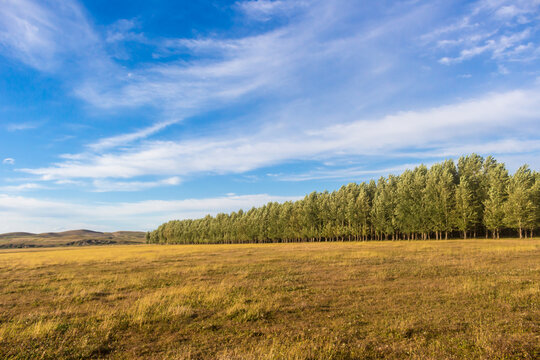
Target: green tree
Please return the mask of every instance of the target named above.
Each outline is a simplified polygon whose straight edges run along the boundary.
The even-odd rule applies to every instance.
[[[536,212],[535,221],[531,230],[531,237],[533,236],[533,232],[540,227],[540,172],[535,171],[534,174],[534,180],[535,178],[533,189],[533,202],[535,206]]]
[[[484,206],[483,219],[484,224],[487,230],[491,231],[493,238],[499,238],[500,234],[500,231],[504,225],[505,211],[505,203],[508,195],[507,191],[509,175],[503,164],[498,164],[489,168],[486,174],[487,192],[487,196],[483,203]]]
[[[366,241],[370,232],[370,222],[371,202],[369,196],[369,191],[366,184],[364,183],[360,185],[359,193],[356,202],[356,215],[358,216],[359,232],[362,240]]]
[[[377,183],[377,187],[374,195],[373,204],[371,210],[371,220],[378,240],[382,240],[383,236],[388,240],[388,235],[393,234],[394,230],[392,222],[393,210],[393,206],[391,186],[387,180],[382,176]]]
[[[455,204],[455,188],[456,190],[455,178],[456,170],[453,162],[450,160],[442,164],[436,164],[432,166],[427,175],[425,193],[427,212],[427,220],[435,234],[437,239],[441,239],[444,232],[446,240],[448,238],[448,233],[453,229],[453,215]]]
[[[527,229],[533,230],[536,224],[537,210],[538,204],[535,204],[534,197],[534,190],[535,180],[531,171],[526,164],[518,169],[516,173],[510,179],[508,187],[508,200],[505,207],[506,223],[508,227],[518,230],[519,237],[523,239],[523,232]]]
[[[417,222],[415,211],[418,207],[417,203],[420,199],[414,195],[416,195],[414,183],[414,173],[410,170],[405,170],[399,177],[397,182],[396,191],[395,222],[398,230],[408,239],[412,239],[414,236],[414,231],[416,230]]]
[[[482,185],[484,181],[483,176],[484,159],[480,156],[476,154],[472,154],[470,155],[460,157],[458,161],[458,173],[460,181],[465,180],[470,194],[470,209],[473,213],[470,226],[473,233],[473,237],[476,237],[478,226],[482,224],[483,213],[482,212],[483,209],[482,204],[485,198],[484,189]]]
[[[473,226],[475,222],[477,213],[476,211],[471,187],[467,180],[463,178],[460,182],[456,189],[456,203],[454,213],[454,219],[456,227],[459,230],[463,233],[463,238],[467,240],[467,233]]]

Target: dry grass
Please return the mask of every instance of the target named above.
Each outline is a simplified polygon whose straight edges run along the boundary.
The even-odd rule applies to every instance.
[[[247,245],[166,246],[145,245],[0,251],[0,359],[112,358],[187,359],[366,359],[373,358],[452,359],[532,359],[540,357],[540,240],[496,240],[404,242],[330,243]]]

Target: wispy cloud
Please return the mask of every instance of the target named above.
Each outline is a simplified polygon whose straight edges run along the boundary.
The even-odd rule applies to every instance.
[[[46,188],[44,185],[36,183],[23,183],[23,184],[8,186],[4,186],[0,187],[0,191],[6,192],[8,193],[25,191],[34,190],[44,189]]]
[[[276,123],[276,117],[272,115],[298,103],[309,101],[317,105],[311,110],[298,115],[294,121],[299,128],[304,124],[313,124],[313,113],[319,113],[318,105],[334,109],[328,116],[339,118],[352,112],[344,109],[352,102],[359,108],[371,102],[379,102],[407,85],[406,81],[390,84],[384,79],[397,63],[392,57],[393,49],[384,43],[394,35],[403,33],[425,12],[423,8],[406,9],[399,17],[389,15],[374,27],[358,28],[351,14],[361,10],[343,1],[311,1],[295,3],[294,7],[300,9],[296,21],[259,34],[238,38],[209,37],[186,39],[163,39],[153,43],[157,51],[167,51],[169,55],[176,53],[190,53],[194,60],[171,60],[154,65],[148,64],[127,70],[120,69],[114,76],[105,78],[93,73],[75,86],[74,93],[97,108],[112,109],[127,107],[153,106],[167,118],[182,119],[218,108],[264,99],[263,103],[278,103],[280,107],[269,106],[267,112],[248,115],[253,119],[251,126],[264,122],[263,127],[282,126],[288,119]],[[159,121],[147,128],[94,141],[89,146],[90,151],[99,152],[153,136],[166,127],[179,122],[175,121]],[[257,1],[236,3],[243,11],[281,14],[281,10],[293,6],[290,2],[273,2]],[[133,25],[131,21],[121,21],[115,34],[129,32]],[[328,76],[319,76],[320,68],[328,68]],[[115,41],[122,41],[125,37],[111,34]],[[335,108],[343,108],[342,114],[337,114]],[[362,90],[370,88],[369,94]],[[351,118],[341,118],[345,122]]]
[[[145,42],[147,41],[146,37],[142,34],[133,30],[138,27],[136,20],[132,19],[120,19],[115,22],[107,28],[107,31],[105,41],[109,43],[123,42],[128,41]]]
[[[497,136],[503,132],[508,136],[527,136],[535,126],[540,112],[540,89],[489,94],[476,99],[418,111],[402,112],[371,120],[365,119],[318,128],[304,129],[301,133],[269,134],[266,130],[250,135],[245,134],[230,138],[203,138],[187,141],[150,141],[124,151],[97,155],[91,154],[79,154],[66,161],[51,167],[21,170],[46,180],[79,178],[128,178],[147,175],[162,176],[185,176],[210,172],[218,174],[240,173],[275,164],[295,160],[330,159],[337,156],[380,155],[393,156],[406,149],[442,149],[450,143],[457,147],[475,143],[479,133],[485,136]],[[507,151],[527,150],[522,147],[506,147]],[[468,149],[483,147],[483,142],[470,145]],[[532,143],[537,143],[539,139],[531,138]],[[494,147],[495,153],[502,148]]]
[[[461,50],[458,57],[444,57],[439,60],[440,63],[447,65],[454,63],[458,63],[482,54],[488,52],[492,53],[492,58],[496,59],[513,57],[531,48],[531,46],[522,45],[524,41],[530,38],[532,29],[528,28],[520,32],[507,36],[503,35],[495,39],[488,39],[481,45],[474,46]]]
[[[106,138],[98,140],[98,141],[89,145],[89,148],[95,151],[102,151],[111,148],[128,145],[130,143],[137,140],[144,139],[160,131],[173,124],[180,122],[180,120],[171,120],[169,121],[160,122],[146,128],[141,129],[134,132]]]
[[[152,106],[166,118],[182,119],[226,106],[252,102],[264,98],[266,103],[293,103],[307,99],[336,108],[346,106],[354,99],[361,99],[365,103],[382,100],[402,87],[406,87],[406,82],[389,84],[384,78],[398,63],[394,58],[394,47],[387,43],[396,36],[401,36],[428,11],[423,7],[404,7],[398,17],[390,12],[374,26],[360,27],[354,17],[362,14],[361,8],[341,0],[329,1],[251,1],[237,2],[235,6],[248,16],[264,15],[287,16],[293,8],[297,10],[295,20],[271,27],[266,31],[243,37],[212,36],[186,39],[148,39],[132,30],[137,26],[136,21],[123,19],[110,26],[104,39],[92,28],[80,6],[74,2],[68,2],[64,9],[54,0],[50,6],[28,0],[24,0],[22,5],[12,1],[0,17],[0,23],[6,24],[4,34],[6,39],[4,44],[10,54],[39,69],[56,69],[65,57],[76,65],[70,72],[77,81],[65,79],[73,88],[73,93],[96,108],[115,109]],[[116,44],[128,41],[143,42],[156,53],[165,52],[170,58],[155,64],[145,63],[126,68],[117,65],[112,59],[116,54],[106,54],[107,44]],[[177,122],[161,120],[144,129],[95,141],[88,147],[93,151],[100,151],[150,137],[165,127]],[[38,41],[48,45],[39,52],[25,36],[25,27],[10,24],[13,17],[36,28],[35,36]],[[312,123],[310,113],[294,120],[298,123]],[[170,55],[191,54],[191,61]],[[320,76],[320,68],[328,69],[326,76]],[[370,89],[370,94],[360,89]],[[75,42],[80,37],[85,41]]]
[[[18,131],[27,130],[38,128],[41,124],[42,123],[30,122],[22,122],[20,123],[12,123],[5,125],[5,129],[10,132]]]
[[[297,199],[300,197],[282,196],[273,196],[265,194],[245,195],[238,195],[230,194],[225,196],[213,198],[177,200],[170,201],[154,200],[135,202],[113,203],[79,203],[0,194],[0,216],[3,220],[0,224],[0,233],[22,230],[26,231],[39,232],[65,230],[77,228],[89,228],[105,231],[111,231],[123,229],[136,230],[151,230],[159,223],[173,219],[180,219],[201,217],[209,213],[228,212],[242,209],[246,210],[254,206],[259,206],[271,201],[280,202]]]
[[[265,102],[294,102],[307,97],[313,99],[324,96],[316,90],[322,87],[339,91],[325,92],[326,102],[345,101],[354,96],[368,101],[369,97],[358,93],[361,88],[379,89],[377,100],[381,101],[387,94],[389,85],[379,79],[394,67],[391,47],[385,43],[394,35],[407,31],[408,25],[415,22],[425,9],[421,8],[408,9],[398,17],[390,15],[374,27],[359,28],[350,15],[354,12],[358,13],[359,9],[341,0],[328,2],[320,1],[310,1],[309,6],[293,5],[302,9],[294,22],[287,23],[256,34],[243,37],[218,37],[214,36],[180,39],[162,39],[150,42],[155,54],[164,53],[168,60],[120,71],[111,79],[104,79],[94,76],[86,79],[74,88],[75,94],[96,107],[106,109],[129,107],[153,106],[169,118],[186,118],[216,109],[254,102],[262,98]],[[257,2],[237,3],[243,8],[289,7],[291,2]],[[331,69],[332,76],[320,76],[319,69],[325,67]],[[189,53],[190,61],[176,56]],[[153,134],[156,132],[143,130],[139,134]],[[394,88],[406,85],[393,84]]]
[[[60,1],[54,0],[46,2],[39,2],[28,0],[3,0],[0,9],[0,50],[15,58],[37,69],[47,71],[55,71],[68,57],[72,59],[85,54],[89,55],[95,50],[98,39],[80,6],[72,1]]]
[[[183,38],[147,38],[136,19],[120,19],[100,32],[94,28],[80,5],[73,1],[43,3],[28,0],[10,1],[0,11],[0,51],[39,70],[60,73],[61,63],[70,68],[70,79],[61,76],[74,94],[95,109],[120,113],[125,109],[152,108],[155,112],[155,122],[145,127],[106,134],[102,138],[86,139],[80,150],[60,156],[59,162],[21,170],[47,181],[66,183],[79,179],[89,191],[133,191],[176,185],[188,177],[218,174],[237,174],[299,160],[324,161],[346,157],[373,156],[396,158],[403,153],[447,154],[493,149],[494,153],[525,153],[525,143],[536,149],[537,115],[540,111],[540,89],[526,88],[472,96],[468,94],[468,100],[438,100],[427,106],[420,100],[407,103],[405,99],[421,77],[433,73],[428,65],[461,63],[483,55],[498,64],[499,74],[512,72],[507,62],[533,59],[540,54],[537,38],[538,1],[481,0],[468,5],[467,10],[437,29],[426,27],[432,15],[433,3],[399,2],[376,12],[377,21],[360,21],[371,9],[346,0],[280,1],[238,1],[232,8],[240,12],[241,21],[266,21],[262,28],[245,35],[233,32]],[[242,109],[242,115],[228,124],[222,119],[204,124],[210,135],[173,132],[161,137],[166,129],[218,109]],[[132,42],[143,44],[148,57],[157,61],[120,63],[118,59],[130,58],[123,47]],[[327,179],[333,176],[323,170],[281,177],[288,180]],[[352,168],[341,170],[342,177],[366,175],[371,169]],[[419,66],[418,54],[431,50],[432,64]],[[476,72],[468,70],[462,77],[476,79]],[[429,82],[436,83],[439,79],[429,76]]]
[[[166,186],[172,186],[181,184],[181,179],[178,177],[171,177],[162,180],[154,181],[132,181],[128,182],[120,181],[94,180],[93,182],[94,190],[92,191],[99,192],[126,191],[137,191],[144,190],[157,187]]]
[[[536,34],[539,30],[537,23],[540,13],[540,2],[525,0],[480,0],[470,4],[468,13],[457,15],[458,19],[452,23],[431,31],[423,36],[423,40],[436,45],[434,50],[437,54],[444,53],[448,54],[438,59],[441,64],[449,65],[463,62],[482,55],[490,56],[495,62],[514,61],[531,61],[539,55],[537,49],[540,45]]]
[[[255,0],[251,1],[237,1],[236,6],[250,18],[260,21],[269,21],[273,16],[286,14],[291,15],[296,10],[300,8],[305,7],[311,2],[298,0],[294,1],[272,0]]]
[[[2,163],[6,165],[14,165],[15,163],[15,159],[11,158],[7,158],[3,159]]]

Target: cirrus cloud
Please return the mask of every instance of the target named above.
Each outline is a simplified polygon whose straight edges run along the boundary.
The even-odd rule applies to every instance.
[[[206,173],[222,174],[241,173],[283,162],[298,160],[330,159],[339,156],[373,155],[382,152],[387,156],[398,156],[400,152],[412,149],[446,149],[450,143],[455,149],[469,144],[468,149],[474,151],[473,141],[481,133],[485,136],[512,135],[517,138],[530,135],[530,131],[536,127],[540,112],[540,89],[531,89],[489,94],[480,98],[418,111],[401,112],[374,120],[359,120],[348,123],[336,124],[320,129],[305,129],[302,133],[282,135],[265,131],[228,138],[204,138],[187,141],[149,141],[124,151],[100,154],[84,153],[78,154],[65,161],[50,167],[21,170],[27,173],[40,176],[43,180],[82,178],[129,178],[148,175],[159,176],[188,176]],[[538,139],[533,137],[527,146],[506,148],[510,152],[539,150],[530,144],[538,144]],[[481,149],[484,143],[478,143],[475,149]],[[492,148],[495,154],[504,148]]]

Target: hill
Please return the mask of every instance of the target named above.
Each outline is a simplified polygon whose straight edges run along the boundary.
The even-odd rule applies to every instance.
[[[93,230],[80,229],[61,232],[52,232],[37,234],[22,232],[16,232],[0,234],[0,248],[23,248],[46,247],[69,246],[102,245],[123,244],[137,244],[144,243],[145,239],[145,233],[133,231],[103,232],[91,231]]]

